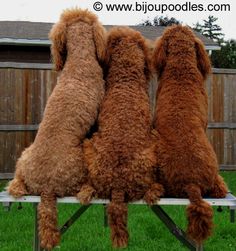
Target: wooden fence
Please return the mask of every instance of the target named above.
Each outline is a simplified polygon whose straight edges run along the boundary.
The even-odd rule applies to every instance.
[[[43,64],[14,64],[0,64],[0,178],[11,178],[14,171],[16,161],[23,149],[29,145],[34,139],[38,125],[42,118],[44,109],[46,102],[56,83],[57,73],[51,70],[51,65]],[[236,75],[236,70],[214,69],[213,74],[207,81],[206,86],[209,97],[209,123],[208,136],[217,154],[219,163],[222,169],[227,170],[236,170]],[[152,81],[150,91],[151,101],[155,100],[156,81]]]
[[[56,83],[57,73],[48,69],[24,69],[0,68],[0,178],[7,178],[11,177],[14,171],[17,158],[19,157],[23,149],[29,145],[33,141],[36,134],[36,131],[41,120],[46,102]]]
[[[208,136],[215,150],[220,164],[222,168],[229,170],[233,169],[236,170],[236,104],[236,70],[215,69],[213,75],[208,79],[207,84],[207,88],[209,100],[209,112],[208,110],[209,118],[209,127],[212,130],[208,130]]]

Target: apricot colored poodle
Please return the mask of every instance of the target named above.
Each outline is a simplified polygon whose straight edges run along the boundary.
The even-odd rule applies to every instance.
[[[82,203],[88,204],[93,196],[112,200],[107,209],[111,231],[111,237],[114,247],[126,247],[128,242],[127,221],[127,202],[144,198],[150,204],[154,203],[163,193],[163,187],[155,182],[155,152],[147,154],[151,139],[152,120],[149,103],[148,92],[148,88],[150,69],[149,70],[150,59],[147,46],[144,39],[140,33],[129,28],[113,28],[108,35],[108,41],[106,57],[107,76],[106,77],[106,92],[98,119],[98,131],[91,139],[84,142],[84,148],[85,160],[88,166],[89,174],[89,182],[82,187],[78,197]]]
[[[155,119],[155,126],[158,132],[157,151],[160,178],[168,196],[185,197],[189,198],[191,204],[187,207],[188,229],[187,229],[189,236],[197,242],[201,243],[211,234],[213,211],[210,205],[202,199],[202,196],[207,195],[218,198],[225,197],[227,192],[227,188],[223,180],[218,173],[218,165],[216,155],[206,136],[208,104],[204,82],[211,69],[210,61],[202,43],[188,27],[184,27],[179,25],[166,29],[163,35],[157,42],[153,57],[153,63],[158,72],[160,81],[157,93],[157,105]]]
[[[84,165],[82,148],[81,144],[84,139],[97,118],[99,106],[104,94],[104,87],[103,72],[98,62],[103,60],[106,46],[105,31],[98,21],[96,16],[86,10],[76,9],[64,11],[58,23],[54,25],[50,33],[50,37],[52,40],[52,54],[56,69],[61,72],[59,76],[57,84],[46,105],[44,116],[33,144],[23,152],[16,165],[16,171],[14,180],[10,183],[8,190],[10,194],[16,197],[28,194],[41,195],[41,202],[38,207],[39,213],[39,231],[42,248],[50,249],[59,243],[60,235],[57,227],[57,220],[56,197],[61,197],[67,195],[76,195],[85,179],[87,171]]]

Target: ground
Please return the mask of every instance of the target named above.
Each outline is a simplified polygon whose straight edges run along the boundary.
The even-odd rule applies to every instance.
[[[156,250],[169,251],[181,251],[187,250],[169,232],[160,221],[147,206],[137,206],[131,205],[129,208],[129,226],[130,239],[128,248],[122,250],[127,251],[152,251]],[[86,212],[62,237],[61,245],[54,250],[69,251],[107,251],[112,250],[109,235],[109,229],[103,227],[103,206],[92,206]],[[31,251],[33,240],[33,208],[31,204],[24,203],[21,210],[17,209],[18,205],[15,203],[12,207],[10,212],[5,212],[0,204],[0,251]],[[215,214],[214,218],[215,226],[215,230],[213,235],[204,245],[205,251],[219,251],[224,250],[231,251],[235,251],[236,243],[235,233],[236,229],[236,223],[230,223],[229,218],[229,212],[228,208],[223,208],[223,212],[219,213],[215,210]],[[173,219],[183,228],[186,226],[185,211],[182,206],[165,206],[164,208]],[[63,205],[59,204],[59,220],[61,225],[71,215],[72,215],[79,206],[77,205]],[[236,195],[236,172],[222,172],[223,175],[231,191]],[[0,191],[5,186],[6,182],[0,181]]]

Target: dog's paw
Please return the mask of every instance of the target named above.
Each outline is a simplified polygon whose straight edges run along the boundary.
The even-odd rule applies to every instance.
[[[15,178],[16,179],[14,179],[10,182],[8,188],[7,186],[7,191],[8,191],[10,195],[13,195],[11,196],[18,198],[16,197],[21,197],[28,194],[28,192],[26,188],[24,183],[21,181]]]
[[[76,197],[77,197],[77,198],[80,202],[80,203],[84,205],[88,205],[91,201],[95,194],[95,190],[92,186],[88,185],[84,185],[81,189],[79,193],[78,193]]]
[[[222,177],[218,175],[216,179],[215,183],[213,187],[210,191],[209,196],[215,198],[223,198],[227,195],[228,189]]]
[[[156,202],[160,200],[160,198],[163,194],[164,193],[164,189],[163,186],[157,183],[155,184],[153,184],[149,190],[145,193],[144,198],[144,199],[148,205],[152,205],[156,203]]]

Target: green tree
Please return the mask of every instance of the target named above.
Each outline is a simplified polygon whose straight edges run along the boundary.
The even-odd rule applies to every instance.
[[[202,35],[202,25],[198,22],[194,25],[193,29],[197,32],[201,33]]]
[[[221,46],[221,50],[219,51],[213,51],[211,57],[212,63],[215,68],[232,68],[236,69],[236,40],[229,40],[225,42]]]
[[[170,26],[174,24],[181,24],[182,22],[178,20],[173,17],[169,18],[170,17],[157,16],[152,20],[150,20],[148,19],[137,25],[146,26]]]
[[[218,68],[236,68],[236,41],[232,40],[224,41],[224,35],[222,32],[222,28],[215,22],[219,19],[213,16],[209,16],[207,20],[203,20],[203,25],[198,22],[194,25],[193,29],[210,39],[214,40],[216,42],[221,46],[221,50],[217,51],[212,51],[211,58],[212,63],[213,67]]]
[[[202,21],[205,23],[201,24],[198,22],[194,25],[193,29],[199,32],[210,39],[214,40],[215,41],[219,44],[220,44],[223,42],[224,34],[220,31],[222,31],[222,28],[215,22],[219,19],[213,16],[208,16],[208,19]]]

